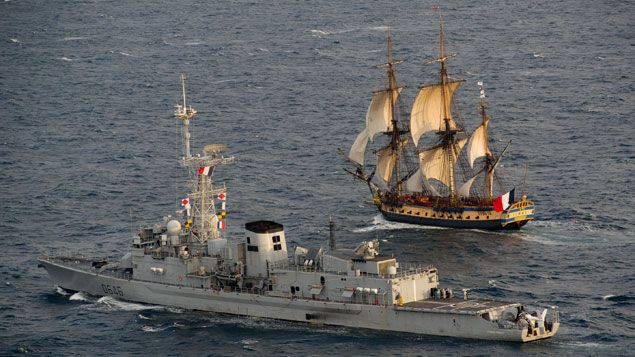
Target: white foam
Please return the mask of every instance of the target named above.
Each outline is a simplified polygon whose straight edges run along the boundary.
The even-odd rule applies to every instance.
[[[606,295],[602,297],[603,300],[607,300],[611,298],[616,296],[617,295],[610,294],[608,295]]]
[[[152,319],[141,314],[138,314],[138,317],[141,319],[146,320],[150,320]]]
[[[591,342],[573,341],[571,341],[567,344],[572,345],[577,347],[590,348],[605,348],[611,346],[609,345]]]
[[[14,43],[20,43],[20,41],[18,39],[12,38],[9,40]]]
[[[63,296],[67,296],[71,294],[62,288],[58,286],[56,286],[56,293],[57,293]]]
[[[180,314],[184,312],[184,310],[179,308],[171,307],[164,307],[166,311],[167,311],[171,313]]]
[[[115,310],[130,311],[156,310],[166,309],[165,307],[157,305],[148,305],[136,303],[129,302],[118,300],[109,296],[105,296],[98,299],[97,303],[106,305],[107,307]]]
[[[65,41],[71,41],[84,40],[87,38],[85,37],[77,36],[79,37],[66,37],[62,39]]]
[[[64,61],[68,61],[68,62],[72,61],[72,59],[65,57],[61,57],[60,59]]]
[[[535,53],[534,51],[533,56],[535,58],[544,58],[544,54],[542,53]]]
[[[70,296],[69,300],[72,301],[89,301],[88,297],[82,292],[77,292]]]
[[[310,30],[310,32],[315,34],[318,35],[328,35],[332,33],[329,32],[321,30],[317,30],[313,29],[314,30]]]
[[[353,232],[357,233],[361,233],[382,230],[391,230],[414,229],[420,230],[439,229],[448,229],[444,227],[427,226],[412,224],[396,222],[389,221],[384,218],[380,213],[373,218],[372,226],[354,229]]]
[[[165,330],[169,327],[154,327],[145,325],[141,327],[144,332],[152,332],[152,333],[156,332],[160,332]]]

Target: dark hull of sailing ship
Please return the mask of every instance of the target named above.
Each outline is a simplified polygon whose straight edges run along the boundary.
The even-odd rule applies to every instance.
[[[507,191],[495,170],[510,144],[496,156],[489,148],[488,133],[489,117],[486,112],[485,96],[483,86],[479,81],[481,99],[480,108],[481,123],[469,136],[463,124],[452,115],[452,96],[463,81],[449,78],[445,61],[453,56],[444,53],[443,21],[441,17],[439,57],[429,62],[440,62],[440,82],[420,86],[418,94],[413,103],[408,125],[400,119],[399,98],[404,87],[397,85],[395,65],[402,62],[393,60],[389,33],[388,38],[388,62],[379,66],[386,69],[388,76],[388,86],[374,92],[366,117],[366,126],[357,137],[350,150],[348,159],[358,167],[353,175],[368,184],[373,195],[373,202],[385,218],[391,221],[441,227],[494,230],[505,229],[519,229],[534,218],[534,205],[523,192],[518,200],[514,200],[514,188],[494,199],[493,186],[495,177],[501,192]],[[379,133],[391,138],[388,144],[373,152],[376,157],[376,164],[372,174],[365,174],[365,159],[366,147]],[[459,177],[470,177],[464,182],[458,182]],[[419,144],[420,138],[426,138],[427,144]],[[419,165],[412,165],[409,161],[416,160]],[[474,182],[482,182],[479,188]]]
[[[394,202],[383,202],[379,199],[375,200],[375,204],[384,217],[390,221],[421,225],[451,228],[495,230],[506,229],[519,229],[529,221],[534,219],[534,203],[527,200],[521,200],[512,204],[504,212],[496,212],[493,206],[460,206],[452,207],[441,205],[435,205],[428,201],[435,197],[426,197],[427,202],[415,202],[415,198],[406,200],[402,203]]]

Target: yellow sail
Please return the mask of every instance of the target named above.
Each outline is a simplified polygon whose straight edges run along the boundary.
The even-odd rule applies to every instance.
[[[467,138],[463,138],[454,143],[450,149],[443,146],[438,146],[428,149],[419,152],[420,166],[423,175],[428,179],[435,179],[441,182],[445,185],[451,188],[454,187],[452,182],[453,176],[450,172],[450,170],[454,170],[454,166],[457,160],[458,155],[467,141]]]
[[[482,172],[482,171],[473,176],[470,180],[469,180],[464,183],[460,188],[458,192],[459,197],[464,197],[466,198],[470,196],[470,191],[471,187],[475,180]]]
[[[381,178],[385,182],[389,182],[389,181],[394,169],[396,161],[396,156],[394,152],[391,147],[387,147],[382,149],[377,152],[377,164],[376,168],[377,176]]]
[[[420,167],[412,176],[405,181],[405,185],[406,189],[407,190],[411,192],[419,192],[423,191],[423,178]]]
[[[361,165],[364,165],[364,155],[368,140],[373,141],[374,137],[379,133],[391,131],[393,124],[392,109],[397,101],[403,87],[399,87],[394,90],[388,90],[378,91],[374,93],[366,115],[366,126],[362,132],[358,135],[349,152],[349,159]]]
[[[446,129],[445,119],[448,118],[449,130],[456,130],[457,126],[451,115],[450,103],[453,94],[462,81],[450,81],[446,85],[440,84],[429,85],[421,87],[412,107],[410,123],[410,129],[414,144],[416,147],[420,137],[425,133],[431,131],[442,131]]]
[[[370,139],[372,141],[375,135],[379,133],[391,131],[392,129],[392,109],[398,98],[403,87],[399,87],[394,90],[388,90],[378,91],[374,93],[367,112],[366,121],[367,128]]]
[[[397,161],[398,153],[402,151],[405,144],[407,143],[408,139],[404,138],[400,138],[396,149],[389,145],[377,151],[377,163],[376,170],[377,174],[384,182],[388,183],[392,175]]]
[[[474,167],[473,165],[474,161],[481,157],[488,155],[491,155],[488,145],[487,140],[487,122],[480,125],[473,133],[468,144],[467,151],[468,160],[470,167]]]

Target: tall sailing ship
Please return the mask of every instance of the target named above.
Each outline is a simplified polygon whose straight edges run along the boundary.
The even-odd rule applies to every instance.
[[[452,116],[453,95],[463,81],[449,78],[446,62],[452,55],[445,54],[443,20],[441,16],[440,23],[440,48],[439,57],[427,63],[440,63],[440,82],[421,85],[411,109],[409,123],[402,119],[402,112],[399,100],[403,87],[397,84],[395,65],[404,62],[393,60],[390,33],[388,35],[387,63],[378,66],[386,69],[388,77],[388,86],[373,93],[372,99],[366,115],[366,126],[357,137],[349,152],[348,159],[356,165],[356,171],[351,173],[368,184],[373,196],[373,202],[386,219],[393,221],[443,227],[497,230],[502,229],[518,229],[534,218],[534,204],[523,192],[517,200],[514,189],[506,190],[496,172],[497,167],[509,144],[497,155],[490,149],[488,141],[488,128],[490,119],[486,111],[484,88],[480,81],[480,124],[469,136],[462,124],[459,116]],[[388,144],[372,152],[376,157],[376,165],[370,174],[366,173],[365,160],[366,148],[369,142],[373,142],[379,133],[388,136]],[[493,197],[495,179],[503,195]]]

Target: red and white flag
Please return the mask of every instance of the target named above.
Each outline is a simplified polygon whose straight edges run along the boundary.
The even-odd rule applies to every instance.
[[[224,201],[225,201],[227,197],[226,193],[220,193],[217,195],[217,199]]]
[[[199,168],[198,173],[201,175],[210,176],[213,172],[213,167],[209,166],[203,166]]]
[[[225,229],[225,221],[221,220],[219,220],[217,224],[218,229]]]
[[[183,198],[181,202],[182,206],[185,206],[189,204],[189,198]]]
[[[494,207],[496,212],[502,212],[508,208],[510,204],[514,202],[514,196],[515,188],[501,196],[497,197],[494,201]]]

